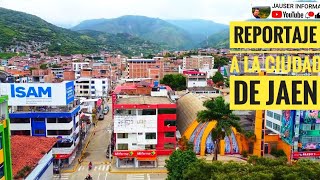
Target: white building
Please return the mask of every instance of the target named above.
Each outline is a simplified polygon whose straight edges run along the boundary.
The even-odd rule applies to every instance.
[[[76,97],[85,97],[90,99],[93,98],[101,98],[106,97],[108,96],[109,88],[109,79],[107,78],[80,78],[75,81],[75,93]]]
[[[75,79],[81,78],[80,77],[80,71],[83,69],[90,67],[90,63],[88,62],[73,62],[72,65],[72,70],[75,71]]]
[[[266,125],[267,129],[268,129],[277,134],[280,134],[281,127],[282,111],[280,110],[266,110],[265,113]]]

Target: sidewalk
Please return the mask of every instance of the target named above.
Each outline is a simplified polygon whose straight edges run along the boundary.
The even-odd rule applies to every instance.
[[[97,126],[97,121],[96,123],[95,121],[96,125],[95,127],[90,127],[88,134],[84,140],[82,145],[82,149],[81,150],[77,150],[77,153],[75,158],[71,164],[68,167],[62,168],[61,172],[64,173],[71,173],[75,172],[78,167],[79,163],[79,158],[82,163],[83,159],[82,159],[86,149],[87,149],[88,146],[92,137]]]

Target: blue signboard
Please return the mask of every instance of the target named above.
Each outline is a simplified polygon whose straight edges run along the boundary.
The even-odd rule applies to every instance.
[[[74,101],[74,90],[75,92],[74,85],[74,81],[69,81],[71,82],[67,82],[66,85],[66,104],[68,104]]]

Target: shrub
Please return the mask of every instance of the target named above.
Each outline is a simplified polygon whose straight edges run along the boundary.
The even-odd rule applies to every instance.
[[[276,157],[282,157],[286,156],[285,152],[281,149],[280,150],[272,149],[270,153],[272,155]]]
[[[245,150],[244,149],[241,153],[241,155],[245,158],[249,157],[248,156],[248,152]]]

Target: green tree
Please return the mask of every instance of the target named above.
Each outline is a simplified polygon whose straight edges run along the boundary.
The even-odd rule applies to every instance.
[[[229,59],[225,57],[215,57],[214,62],[214,68],[217,69],[223,66],[228,64],[230,60],[231,59]]]
[[[163,79],[159,82],[162,84],[163,84],[170,86],[173,90],[182,91],[180,90],[185,90],[186,88],[186,77],[181,74],[169,74],[165,75]]]
[[[226,78],[224,82],[226,87],[229,87],[230,85],[230,79],[228,78]]]
[[[222,74],[218,71],[219,72],[216,72],[214,76],[211,77],[212,81],[215,83],[224,82],[224,78]]]
[[[220,139],[224,139],[225,135],[229,136],[232,132],[232,127],[236,128],[237,132],[242,132],[242,129],[239,122],[240,120],[239,116],[234,115],[232,110],[230,110],[230,106],[228,102],[227,104],[223,98],[223,97],[220,96],[212,100],[205,101],[203,104],[206,109],[198,112],[197,114],[197,118],[198,122],[205,122],[216,121],[216,126],[212,131],[212,139],[215,140],[215,144],[213,161],[217,160],[217,156],[219,147]]]
[[[47,64],[41,64],[40,67],[40,69],[44,69],[43,70],[48,68]]]
[[[176,150],[170,155],[169,159],[165,161],[166,163],[165,167],[166,167],[168,172],[168,176],[167,179],[170,180],[181,180],[183,177],[184,171],[187,167],[190,164],[197,161],[198,160],[195,153],[194,152],[190,150],[186,151]]]

